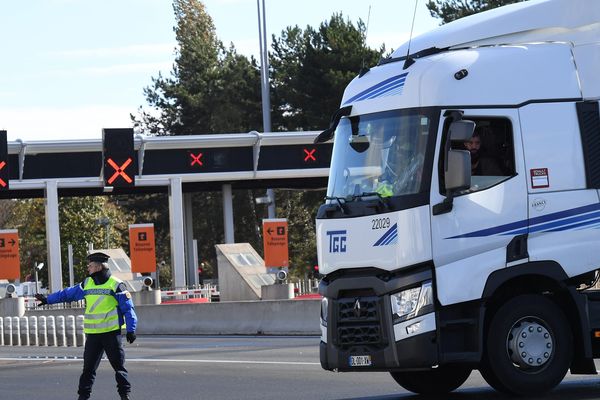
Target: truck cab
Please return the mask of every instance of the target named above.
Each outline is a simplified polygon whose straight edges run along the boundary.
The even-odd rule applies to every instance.
[[[552,389],[567,373],[596,373],[592,358],[600,356],[599,296],[593,289],[600,267],[600,114],[598,101],[600,97],[600,10],[593,0],[534,0],[507,6],[455,21],[411,41],[349,84],[330,128],[319,135],[318,141],[334,140],[327,197],[317,214],[317,249],[322,280],[321,363],[324,369],[339,371],[386,371],[404,388],[419,393],[444,393],[458,388],[476,368],[490,385],[503,392],[525,395]]]

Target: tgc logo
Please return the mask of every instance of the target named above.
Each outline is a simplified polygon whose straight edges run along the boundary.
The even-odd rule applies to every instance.
[[[345,230],[339,230],[335,231],[327,231],[326,233],[329,238],[329,253],[346,253],[346,243],[347,239],[346,235],[347,231]]]

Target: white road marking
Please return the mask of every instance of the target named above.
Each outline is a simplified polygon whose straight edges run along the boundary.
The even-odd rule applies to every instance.
[[[126,358],[126,363],[200,363],[243,364],[274,365],[301,365],[320,366],[320,363],[314,362],[275,361],[242,360],[221,360],[199,359],[167,359],[133,358]],[[44,361],[69,362],[83,362],[83,357],[0,357],[0,361],[21,361],[25,362]],[[102,360],[107,360],[105,356]]]

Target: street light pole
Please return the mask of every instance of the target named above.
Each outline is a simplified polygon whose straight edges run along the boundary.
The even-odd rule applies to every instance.
[[[263,127],[263,132],[271,132],[272,130],[271,124],[270,103],[269,65],[267,44],[266,25],[265,0],[262,0],[262,16],[261,13],[261,0],[257,0],[258,19],[259,39],[259,44],[261,63],[261,76]],[[273,189],[267,189],[266,197],[269,199],[268,208],[268,218],[275,218],[276,216],[275,198]]]

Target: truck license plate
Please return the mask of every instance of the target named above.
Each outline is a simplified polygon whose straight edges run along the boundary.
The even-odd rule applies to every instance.
[[[349,363],[351,367],[371,366],[372,364],[371,356],[369,355],[362,355],[360,356],[350,356],[349,359]]]

